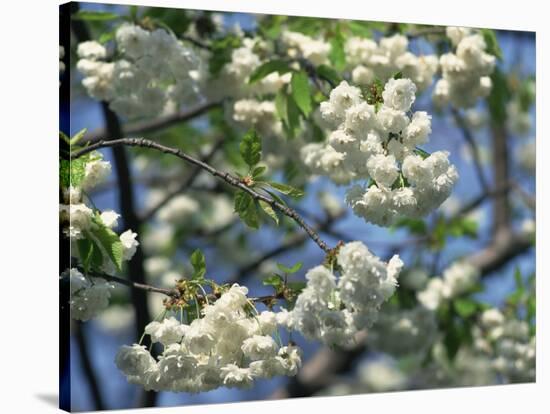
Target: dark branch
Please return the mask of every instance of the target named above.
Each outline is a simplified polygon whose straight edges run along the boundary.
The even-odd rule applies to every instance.
[[[153,141],[141,138],[124,138],[107,141],[99,141],[73,153],[72,158],[76,158],[98,149],[108,147],[115,147],[127,146],[148,148],[155,149],[164,153],[172,155],[199,167],[214,176],[221,179],[230,185],[243,191],[249,194],[253,199],[266,202],[273,208],[292,219],[298,224],[321,249],[327,253],[332,252],[328,246],[319,236],[315,230],[306,223],[295,210],[278,202],[271,198],[259,193],[253,189],[247,186],[240,180],[229,173],[220,171],[206,163],[190,156],[179,149],[165,146],[157,143]]]
[[[485,193],[489,193],[489,186],[482,167],[479,151],[477,144],[473,136],[464,119],[460,113],[456,108],[452,108],[452,112],[454,117],[457,124],[461,130],[464,138],[471,151],[476,172],[478,179],[482,189]]]

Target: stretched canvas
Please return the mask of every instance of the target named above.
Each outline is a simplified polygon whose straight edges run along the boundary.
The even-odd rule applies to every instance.
[[[69,411],[86,411],[359,394],[535,382],[535,34],[531,32],[314,17],[277,15],[73,2],[60,6],[59,86],[60,357],[60,408]]]

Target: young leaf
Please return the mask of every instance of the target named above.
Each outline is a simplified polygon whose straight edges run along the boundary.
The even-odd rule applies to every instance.
[[[266,286],[271,286],[277,291],[279,291],[283,286],[283,282],[282,278],[278,275],[274,274],[270,276],[265,278],[262,283]]]
[[[258,166],[253,169],[251,174],[253,179],[255,180],[261,177],[263,173],[267,170],[267,167],[265,166]]]
[[[340,76],[335,70],[330,67],[326,65],[321,65],[316,68],[317,74],[320,78],[325,80],[330,83],[334,86],[338,85],[341,81],[341,77]]]
[[[268,215],[275,221],[278,226],[279,223],[279,219],[276,213],[271,206],[267,202],[260,200],[259,199],[259,204],[263,211]]]
[[[204,255],[200,249],[196,249],[191,255],[190,260],[194,270],[194,274],[193,279],[200,279],[205,275],[206,271],[206,260]]]
[[[259,136],[254,129],[250,129],[245,135],[242,140],[240,144],[240,153],[243,159],[247,164],[251,168],[259,162],[261,158],[261,140]]]
[[[256,204],[253,199],[251,195],[241,190],[235,194],[235,210],[243,222],[250,227],[255,229],[259,229],[259,222]]]
[[[290,268],[280,263],[277,263],[277,266],[280,271],[286,274],[291,274],[295,273],[300,270],[303,264],[302,262],[298,262]]]
[[[111,260],[115,265],[118,271],[122,271],[123,246],[120,240],[118,235],[112,230],[104,225],[100,220],[95,220],[96,225],[93,231],[93,235],[95,236]]]
[[[269,182],[269,185],[274,189],[282,193],[291,197],[298,198],[303,196],[304,195],[303,191],[288,185],[275,182]]]
[[[69,144],[72,146],[76,145],[84,136],[87,131],[86,127],[75,134],[70,140]]]
[[[299,295],[301,292],[306,286],[307,285],[306,282],[301,281],[297,281],[295,282],[291,282],[287,283],[288,288],[290,288],[291,289],[293,294],[295,295]]]
[[[286,206],[286,204],[284,200],[275,193],[271,191],[267,190],[265,190],[273,199],[284,206]]]
[[[262,79],[268,75],[274,72],[278,72],[279,74],[283,74],[291,71],[292,70],[287,62],[279,59],[275,59],[267,62],[258,67],[250,76],[248,82],[250,85]]]
[[[500,47],[494,30],[488,29],[481,29],[481,33],[484,39],[486,46],[487,52],[492,55],[496,57],[500,60],[502,60],[502,51]]]
[[[341,71],[345,68],[346,62],[346,55],[344,49],[344,39],[340,31],[338,30],[334,37],[330,40],[331,50],[330,48],[329,58],[332,63],[334,67],[337,71]]]
[[[306,118],[312,110],[311,99],[311,92],[309,83],[309,79],[307,75],[303,70],[298,72],[294,72],[291,79],[292,95],[298,107],[301,111]]]
[[[464,318],[467,318],[472,315],[477,311],[477,303],[469,299],[457,299],[453,302],[454,308],[458,315]]]

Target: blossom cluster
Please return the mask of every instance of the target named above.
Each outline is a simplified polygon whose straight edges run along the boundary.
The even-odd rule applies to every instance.
[[[281,74],[274,72],[251,84],[247,83],[251,74],[266,61],[263,57],[270,52],[268,43],[259,38],[246,38],[242,37],[240,46],[231,52],[231,60],[223,66],[219,74],[213,78],[205,75],[201,76],[201,81],[205,94],[211,99],[219,99],[225,97],[231,97],[237,99],[251,97],[256,95],[273,94],[277,92],[281,87],[289,83],[291,79],[291,73]]]
[[[337,257],[337,261],[340,274],[338,278],[332,270],[322,265],[310,269],[306,274],[307,284],[296,300],[294,308],[289,312],[280,312],[280,319],[290,329],[299,331],[307,338],[319,340],[328,345],[350,346],[354,343],[356,332],[371,325],[376,321],[381,304],[393,295],[397,284],[397,278],[403,265],[398,256],[394,256],[387,264],[370,252],[362,242],[349,242],[340,248]]]
[[[119,214],[112,210],[98,211],[91,207],[84,193],[105,181],[111,170],[110,162],[104,161],[100,152],[93,152],[85,158],[85,165],[71,166],[71,175],[81,175],[81,179],[74,178],[73,182],[67,188],[62,188],[63,202],[59,207],[60,222],[63,227],[63,234],[68,237],[71,244],[71,255],[82,262],[84,258],[78,244],[89,240],[98,249],[102,259],[99,270],[110,274],[115,273],[117,269],[108,251],[113,246],[106,246],[102,237],[97,235],[108,231],[112,237],[111,242],[119,248],[121,256],[121,262],[130,260],[134,255],[139,244],[136,238],[137,234],[129,229],[119,235],[113,231],[118,225]],[[68,273],[71,285],[71,309],[73,318],[81,320],[87,320],[95,316],[108,305],[109,294],[108,290],[110,286],[98,279],[84,275],[76,269],[72,269]],[[104,294],[104,298],[99,297]]]
[[[393,356],[400,356],[426,352],[432,345],[437,338],[438,334],[438,329],[436,317],[434,312],[422,306],[416,306],[415,308],[400,310],[391,310],[385,309],[381,312],[377,323],[368,331],[367,344],[373,349],[390,354]]]
[[[473,288],[478,281],[480,274],[479,269],[464,261],[457,261],[452,264],[446,269],[445,269],[441,278],[437,277],[431,279],[424,290],[417,292],[417,300],[425,307],[431,310],[435,310],[445,301],[451,300]]]
[[[349,37],[345,44],[346,61],[352,70],[351,75],[354,83],[367,86],[373,83],[375,79],[387,80],[397,72],[401,72],[405,78],[411,79],[419,90],[423,91],[431,84],[438,69],[438,58],[434,55],[424,55],[418,56],[408,51],[409,42],[406,36],[398,34],[388,37],[383,37],[377,42],[371,39],[360,37]]]
[[[428,155],[418,151],[417,146],[426,143],[431,132],[431,115],[422,111],[415,112],[410,118],[408,114],[416,97],[416,85],[409,79],[392,79],[386,83],[382,93],[383,103],[378,109],[365,101],[360,89],[344,81],[331,91],[329,100],[322,103],[320,108],[323,119],[333,127],[327,143],[311,143],[302,148],[301,155],[304,163],[315,173],[329,176],[336,183],[345,184],[358,180],[370,180],[370,185],[356,184],[347,190],[346,199],[355,214],[372,223],[385,226],[390,225],[398,216],[421,217],[440,205],[450,194],[458,176],[456,169],[449,161],[447,152],[438,151]]]
[[[444,53],[439,59],[442,77],[435,85],[433,96],[434,102],[439,105],[450,103],[455,107],[466,108],[475,105],[478,99],[488,96],[492,87],[492,82],[490,76],[495,66],[495,57],[486,51],[487,45],[482,35],[474,32],[469,28],[455,27],[447,27],[446,32],[454,48],[454,52]]]
[[[96,99],[109,102],[110,108],[118,114],[130,118],[156,116],[171,106],[177,106],[196,99],[198,94],[197,79],[201,62],[194,50],[186,46],[172,34],[163,29],[149,31],[133,24],[127,23],[120,26],[116,31],[116,60],[108,59],[107,49],[101,44],[95,41],[87,41],[79,44],[77,50],[79,58],[77,68],[84,76],[82,83],[90,96]]]
[[[265,311],[258,314],[247,296],[248,288],[233,284],[215,303],[205,305],[202,309],[200,317],[187,324],[173,317],[150,323],[145,329],[145,334],[150,335],[152,342],[163,345],[163,352],[156,360],[145,347],[138,344],[122,347],[117,354],[115,361],[118,368],[126,375],[129,382],[141,385],[147,390],[181,392],[195,392],[212,390],[222,386],[244,388],[251,386],[255,379],[272,377],[282,375],[294,376],[301,365],[301,351],[294,345],[281,346],[271,336],[276,333],[278,323],[276,313]]]
[[[77,320],[86,321],[93,318],[99,313],[108,307],[111,294],[110,291],[114,286],[102,279],[85,277],[78,269],[73,268],[64,273],[62,277],[68,274],[70,286],[70,298],[69,303],[72,318]]]
[[[286,50],[287,55],[292,58],[301,58],[306,59],[314,65],[317,66],[329,63],[329,54],[331,50],[331,45],[322,38],[313,38],[302,33],[286,30],[282,32],[281,40]]]
[[[475,345],[477,350],[491,357],[492,368],[507,382],[518,382],[533,381],[535,377],[536,345],[536,337],[530,335],[528,322],[512,317],[506,317],[497,308],[490,308],[482,313],[480,317],[480,324],[481,330],[474,331]]]

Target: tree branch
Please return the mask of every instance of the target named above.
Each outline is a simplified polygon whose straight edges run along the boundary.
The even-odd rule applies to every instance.
[[[246,185],[240,180],[229,173],[220,171],[206,163],[191,156],[176,148],[168,147],[143,138],[124,138],[108,141],[102,140],[72,153],[72,159],[77,158],[88,153],[101,148],[127,146],[148,148],[155,149],[164,153],[175,156],[197,166],[230,185],[247,193],[256,200],[260,200],[266,202],[272,207],[295,221],[321,249],[327,253],[331,253],[331,248],[323,241],[314,229],[307,224],[295,210],[278,202],[271,198],[259,193]]]
[[[91,398],[95,406],[95,410],[101,411],[106,409],[95,372],[93,368],[87,345],[84,329],[84,324],[77,320],[74,325],[73,331],[79,350],[79,357],[84,376],[88,383],[90,390]]]
[[[475,170],[483,192],[487,193],[490,191],[488,183],[484,173],[480,158],[479,149],[475,140],[463,117],[457,109],[453,107],[452,111],[455,121],[461,130],[464,138],[470,149],[472,154]]]

